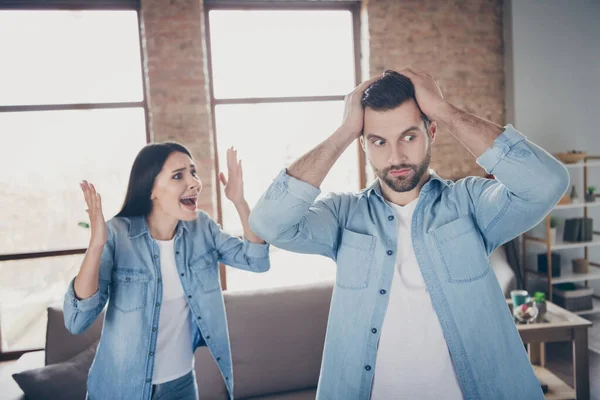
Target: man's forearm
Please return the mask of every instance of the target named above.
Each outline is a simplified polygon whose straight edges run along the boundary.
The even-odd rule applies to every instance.
[[[477,158],[483,154],[486,150],[492,146],[496,138],[502,134],[504,128],[499,125],[463,111],[449,104],[440,109],[438,115],[432,116],[435,120],[445,125],[456,139],[460,142]]]
[[[350,144],[355,140],[356,136],[340,128],[334,132],[331,136],[296,161],[287,169],[287,173],[293,177],[308,183],[315,187],[319,187],[336,161]]]

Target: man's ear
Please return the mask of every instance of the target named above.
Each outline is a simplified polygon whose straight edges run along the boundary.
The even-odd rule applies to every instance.
[[[435,139],[437,132],[437,125],[435,121],[433,121],[429,123],[429,129],[430,139],[430,143],[433,143]]]
[[[366,144],[364,134],[363,132],[359,138],[361,146],[364,152],[366,153]]]

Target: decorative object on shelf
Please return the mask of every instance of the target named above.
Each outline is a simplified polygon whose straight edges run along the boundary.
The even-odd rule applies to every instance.
[[[561,255],[558,253],[552,252],[551,255],[552,273],[552,277],[560,277],[560,269]],[[538,272],[546,274],[548,270],[547,255],[546,253],[538,253]]]
[[[593,309],[593,288],[587,288],[576,285],[573,283],[564,283],[562,284],[555,285],[554,292],[553,302],[569,311],[584,311]]]
[[[574,203],[578,202],[579,200],[575,185],[572,185],[571,191],[570,194],[571,202]]]
[[[589,273],[589,260],[585,258],[577,258],[572,260],[573,272],[574,273],[584,274]]]
[[[585,196],[585,201],[588,202],[595,202],[595,192],[596,188],[593,186],[588,186],[587,190],[587,194]]]
[[[552,244],[556,243],[557,233],[558,219],[554,217],[550,217],[550,230],[549,235],[550,233],[549,239]]]
[[[534,300],[530,298],[528,298],[527,302],[520,305],[516,307],[513,306],[513,315],[516,320],[521,323],[529,323],[533,322],[537,319],[539,314],[539,310]]]
[[[583,151],[571,150],[572,151],[555,153],[554,156],[559,160],[566,164],[570,164],[575,163],[581,161],[587,157],[588,153]]]
[[[587,242],[593,240],[593,220],[590,218],[573,218],[565,220],[565,224],[563,236],[563,241],[568,242]]]
[[[539,311],[537,318],[539,320],[541,320],[544,316],[547,311],[546,298],[545,293],[541,292],[535,292],[534,295],[534,300],[535,304]]]
[[[510,293],[511,298],[513,306],[514,307],[520,306],[521,305],[527,302],[529,298],[529,294],[527,290],[512,290]]]

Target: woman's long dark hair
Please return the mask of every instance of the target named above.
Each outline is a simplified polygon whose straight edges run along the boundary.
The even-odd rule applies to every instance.
[[[138,154],[133,164],[125,198],[121,211],[115,216],[120,217],[126,217],[147,216],[152,209],[151,194],[155,179],[162,169],[169,155],[174,152],[180,152],[185,154],[192,158],[190,153],[183,145],[173,142],[147,144]]]

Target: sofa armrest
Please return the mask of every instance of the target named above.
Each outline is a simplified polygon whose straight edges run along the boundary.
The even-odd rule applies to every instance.
[[[102,329],[104,317],[104,312],[101,313],[96,320],[84,333],[77,335],[72,335],[65,327],[62,307],[52,306],[47,309],[48,315],[47,329],[46,336],[46,352],[45,365],[49,365],[59,363],[70,359],[88,348],[97,341],[99,340]]]

